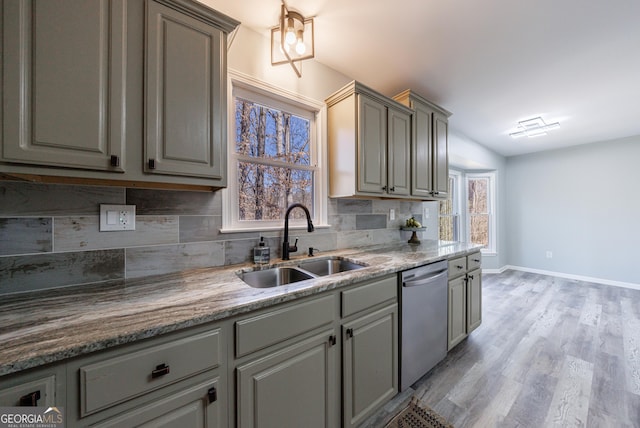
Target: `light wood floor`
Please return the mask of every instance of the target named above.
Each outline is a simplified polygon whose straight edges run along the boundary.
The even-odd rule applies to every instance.
[[[451,351],[443,361],[414,385],[416,396],[458,428],[471,427],[640,427],[640,291],[516,271],[508,271],[501,274],[483,275],[483,323],[468,338]]]

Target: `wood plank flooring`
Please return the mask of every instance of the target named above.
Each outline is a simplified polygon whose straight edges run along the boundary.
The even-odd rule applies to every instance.
[[[413,386],[419,398],[458,428],[473,427],[590,427],[599,428],[640,427],[640,290],[629,289],[516,271],[508,271],[501,274],[483,274],[483,323],[468,338],[451,351],[443,361]]]

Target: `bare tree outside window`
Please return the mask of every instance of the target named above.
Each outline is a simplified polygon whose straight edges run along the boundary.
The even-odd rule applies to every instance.
[[[457,201],[458,195],[458,189],[455,177],[451,176],[449,178],[449,197],[446,199],[439,202],[439,239],[449,241],[459,241],[459,224],[460,218]]]
[[[469,233],[471,242],[477,244],[483,245],[485,248],[489,246],[489,226],[490,222],[489,215],[489,179],[484,177],[468,178],[467,181],[468,208],[470,229]]]
[[[238,202],[239,221],[272,220],[282,220],[289,204],[298,202],[303,204],[313,211],[314,168],[311,157],[311,128],[309,119],[243,99],[236,97],[235,102],[235,147],[237,158]],[[291,213],[293,218],[302,217],[304,213],[300,209]]]

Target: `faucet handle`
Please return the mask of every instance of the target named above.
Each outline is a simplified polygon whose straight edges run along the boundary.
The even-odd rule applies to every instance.
[[[297,236],[293,245],[289,245],[289,252],[297,252],[298,250],[297,246],[298,238]]]
[[[314,252],[315,251],[321,251],[318,248],[310,247],[308,249],[308,255],[309,257],[313,257],[315,255]]]

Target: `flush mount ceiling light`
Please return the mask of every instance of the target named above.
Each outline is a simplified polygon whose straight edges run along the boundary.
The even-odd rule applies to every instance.
[[[546,131],[560,128],[559,122],[548,124],[540,117],[535,118],[529,119],[518,122],[518,130],[514,132],[509,134],[512,138],[518,138],[526,136],[531,138],[546,135]]]
[[[305,18],[299,13],[288,9],[283,1],[281,8],[280,24],[271,29],[271,61],[272,65],[277,65],[289,63],[299,77],[301,77],[301,61],[313,58],[315,54],[314,49],[314,27],[313,18]]]

